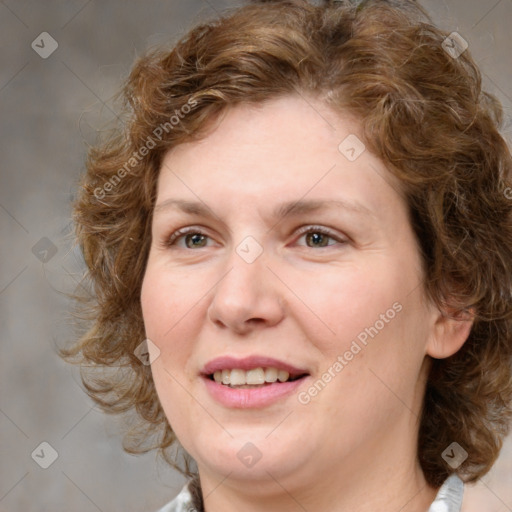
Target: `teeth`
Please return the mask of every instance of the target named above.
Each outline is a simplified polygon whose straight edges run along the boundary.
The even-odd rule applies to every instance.
[[[246,383],[246,372],[242,370],[238,369],[233,369],[232,371],[231,369],[230,380],[230,385],[234,386],[247,384]]]
[[[284,370],[279,370],[275,368],[263,368],[260,367],[246,371],[239,369],[234,369],[230,370],[226,369],[217,371],[213,374],[214,380],[219,383],[232,386],[257,385],[263,385],[266,383],[273,383],[277,381],[281,382],[285,382],[289,380],[289,373]]]
[[[278,370],[274,368],[266,368],[265,373],[265,381],[268,382],[272,383],[277,381],[278,375]]]
[[[246,384],[255,385],[264,384],[265,382],[265,373],[263,369],[261,368],[256,368],[245,372],[245,376]]]
[[[231,371],[229,370],[222,370],[222,375],[221,379],[222,383],[227,385],[230,384],[230,379]]]
[[[277,377],[280,382],[284,382],[287,381],[289,377],[289,373],[288,372],[283,370],[279,370],[278,375]]]

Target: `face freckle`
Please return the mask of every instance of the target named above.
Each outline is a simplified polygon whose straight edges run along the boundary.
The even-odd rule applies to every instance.
[[[167,153],[161,165],[153,226],[153,240],[140,296],[147,335],[161,351],[151,368],[160,401],[179,440],[205,472],[248,478],[248,468],[240,463],[239,452],[249,440],[263,456],[251,470],[251,479],[270,470],[286,484],[288,478],[319,479],[328,469],[350,478],[346,468],[370,462],[378,445],[383,446],[380,456],[399,457],[394,439],[413,440],[415,433],[410,426],[421,404],[425,374],[425,347],[430,333],[429,310],[422,299],[420,255],[404,202],[392,176],[380,161],[366,149],[356,158],[340,143],[359,140],[357,121],[333,112],[317,100],[289,96],[256,106],[243,105],[231,108],[216,129],[201,141],[182,144]],[[242,359],[253,356],[271,358],[307,372],[291,391],[267,403],[242,407],[230,406],[218,399],[201,373],[207,364],[219,357]],[[186,228],[205,235],[208,242],[196,249],[190,239],[168,246],[161,242],[173,231]],[[329,231],[318,237],[295,234],[306,225]],[[330,240],[325,248],[313,240]]]

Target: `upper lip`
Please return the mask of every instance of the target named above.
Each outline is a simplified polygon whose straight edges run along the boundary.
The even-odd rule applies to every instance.
[[[201,372],[201,374],[208,376],[213,374],[214,372],[226,369],[240,369],[246,371],[260,367],[265,368],[271,367],[280,370],[284,370],[288,372],[292,378],[309,373],[307,370],[296,367],[292,365],[271,357],[254,355],[241,358],[237,358],[229,356],[224,356],[218,357],[206,363]]]

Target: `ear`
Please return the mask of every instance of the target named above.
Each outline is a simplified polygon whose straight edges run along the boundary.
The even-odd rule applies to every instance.
[[[442,359],[453,355],[461,348],[468,338],[474,322],[475,312],[473,307],[468,310],[458,311],[454,308],[447,307],[442,311],[438,309],[433,321],[432,331],[427,344],[427,354],[436,359]]]

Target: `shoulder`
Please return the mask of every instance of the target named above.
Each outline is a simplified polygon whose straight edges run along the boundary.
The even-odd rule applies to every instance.
[[[462,506],[464,487],[464,482],[455,474],[453,474],[448,477],[440,488],[436,497],[429,509],[428,512],[460,512]]]
[[[189,481],[182,489],[178,495],[170,502],[165,505],[156,512],[194,512],[193,502],[190,490],[190,486],[191,482]]]

